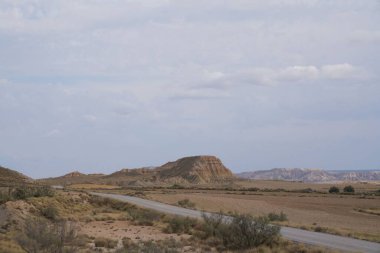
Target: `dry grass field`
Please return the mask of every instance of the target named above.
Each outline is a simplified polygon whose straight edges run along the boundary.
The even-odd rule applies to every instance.
[[[120,187],[118,186],[113,185],[97,184],[72,184],[74,185],[70,185],[66,188],[74,190],[88,190],[105,189],[120,189]]]
[[[214,212],[222,211],[227,213],[231,212],[248,213],[255,215],[265,215],[271,212],[284,212],[288,217],[288,221],[280,223],[283,225],[298,227],[311,230],[321,231],[350,236],[373,241],[380,241],[380,196],[369,194],[358,194],[352,195],[338,194],[287,192],[269,192],[261,191],[257,192],[241,191],[173,189],[171,190],[158,190],[145,192],[147,198],[170,204],[177,204],[179,200],[188,199],[195,204],[196,209]],[[279,188],[291,191],[309,188],[326,193],[331,185],[325,184],[307,184],[295,182],[271,181],[256,181],[253,186],[245,183],[244,188],[257,187],[261,189],[277,189]],[[352,184],[357,192],[374,192],[379,186],[375,184],[365,184]],[[342,189],[345,185],[336,185]]]
[[[273,242],[264,243],[246,250],[244,248],[230,251],[220,238],[211,236],[210,232],[202,221],[180,217],[176,217],[145,209],[138,208],[129,204],[107,199],[91,196],[83,192],[65,191],[57,191],[53,196],[31,197],[24,200],[7,201],[0,209],[0,222],[2,229],[0,235],[0,252],[15,253],[38,252],[76,252],[80,253],[99,252],[109,253],[140,252],[154,252],[158,253],[171,252],[175,253],[228,252],[243,252],[247,253],[270,252],[280,252],[284,253],[297,252],[308,252],[312,253],[331,252],[327,249],[295,243],[275,237],[271,237]],[[57,246],[62,251],[56,251]],[[31,235],[28,231],[32,231]]]
[[[275,180],[238,180],[234,182],[238,187],[249,188],[256,187],[262,189],[283,189],[291,191],[305,189],[310,188],[316,191],[327,192],[331,186],[335,185],[342,189],[347,185],[352,185],[355,189],[356,192],[362,192],[375,191],[380,189],[380,182],[376,181],[368,182],[345,182],[313,183],[309,183],[289,181]]]

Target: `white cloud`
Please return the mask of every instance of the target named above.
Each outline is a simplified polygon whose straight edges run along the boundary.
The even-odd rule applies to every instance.
[[[321,67],[321,75],[323,78],[330,79],[356,79],[364,77],[364,73],[358,68],[353,66],[353,65],[346,63],[343,64],[325,65]]]
[[[315,79],[319,77],[319,71],[317,67],[313,66],[291,66],[293,67],[288,67],[279,71],[277,75],[276,79],[280,81],[282,80],[293,81],[307,80],[311,79]]]
[[[303,66],[299,65],[280,68],[252,68],[239,70],[233,73],[229,73],[213,72],[215,77],[216,78],[208,78],[201,86],[207,88],[211,87],[218,88],[235,87],[241,85],[266,85],[270,86],[291,83],[300,83],[309,81],[328,80],[349,80],[364,79],[370,77],[363,69],[347,63],[342,64],[338,64],[324,65],[320,67],[312,65],[307,65]]]

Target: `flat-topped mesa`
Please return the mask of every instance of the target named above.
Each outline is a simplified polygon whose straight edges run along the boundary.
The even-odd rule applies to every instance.
[[[167,163],[156,169],[159,171],[160,178],[164,180],[172,178],[181,178],[190,183],[209,183],[222,182],[234,178],[233,174],[229,169],[224,166],[220,159],[214,156],[193,156],[179,159],[176,161]]]
[[[81,173],[78,171],[75,171],[71,172],[63,176],[65,178],[71,178],[76,177],[85,176],[85,174]]]

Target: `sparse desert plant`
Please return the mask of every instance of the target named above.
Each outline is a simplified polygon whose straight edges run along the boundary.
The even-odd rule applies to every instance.
[[[329,193],[339,193],[340,191],[340,189],[339,188],[335,186],[331,186],[329,189]]]
[[[23,233],[16,237],[18,244],[27,252],[30,253],[37,253],[41,252],[45,253],[60,253],[64,251],[66,245],[68,249],[73,249],[73,246],[68,246],[68,244],[74,240],[77,235],[76,230],[75,224],[70,222],[66,221],[51,223],[46,220],[42,219],[31,219],[31,218],[26,221],[25,226]]]
[[[346,186],[345,186],[343,190],[345,193],[354,193],[355,191],[354,187],[350,185]]]
[[[161,214],[159,212],[149,209],[145,209],[136,208],[128,210],[129,215],[131,216],[133,221],[135,221],[135,223],[139,225],[152,226],[154,222],[159,220],[161,218]]]
[[[269,220],[272,221],[287,221],[288,219],[286,214],[281,211],[279,214],[278,214],[274,212],[269,213],[268,216]]]
[[[95,247],[102,247],[112,249],[117,247],[118,241],[117,240],[113,240],[108,238],[98,237],[100,238],[96,238],[94,242],[95,243]]]
[[[56,207],[52,205],[50,205],[46,207],[41,209],[41,214],[48,219],[52,220],[56,220],[58,215],[58,211]]]
[[[222,226],[222,232],[224,245],[228,248],[233,249],[247,249],[258,246],[263,245],[271,245],[276,242],[279,236],[280,227],[274,226],[269,224],[269,219],[266,217],[259,217],[255,218],[250,215],[239,215],[234,217],[231,223],[226,226]]]
[[[220,214],[203,215],[204,221],[203,231],[206,239],[214,237],[223,242],[224,247],[234,250],[242,250],[264,245],[271,245],[277,242],[280,230],[278,226],[270,225],[268,217],[258,217],[256,218],[250,215],[245,215],[235,214],[231,219],[227,219],[221,212]]]
[[[202,217],[204,221],[203,228],[204,229],[202,229],[205,234],[205,237],[220,237],[221,235],[220,228],[225,222],[225,217],[224,213],[220,212],[218,213],[210,214],[202,213]]]
[[[149,253],[179,253],[182,246],[180,243],[173,239],[169,239],[157,242],[153,241],[142,241],[137,243],[133,242],[132,241],[127,239],[123,239],[123,248],[116,251],[116,253],[142,253],[140,252]]]
[[[195,207],[195,203],[191,202],[189,199],[182,199],[184,200],[180,200],[177,202],[179,206],[186,208],[193,208]]]
[[[175,233],[179,234],[184,233],[191,233],[191,231],[198,223],[199,222],[195,219],[194,219],[187,217],[174,216],[174,217],[169,218],[167,222],[168,223],[166,227],[165,227],[163,231],[166,233]]]

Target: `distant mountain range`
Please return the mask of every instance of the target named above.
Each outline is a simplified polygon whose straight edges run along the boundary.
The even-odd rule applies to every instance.
[[[295,168],[274,168],[276,169],[244,172],[235,175],[240,178],[262,180],[281,180],[292,181],[315,182],[321,182],[344,181],[380,181],[380,171],[359,171],[361,170],[353,171],[330,171],[319,169]]]

